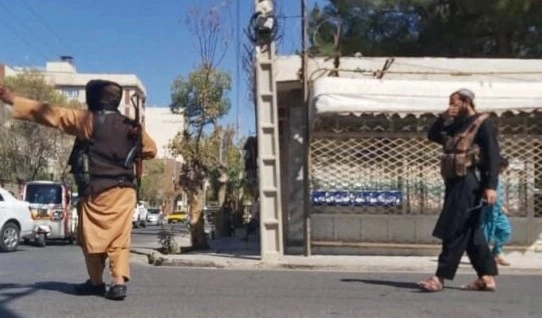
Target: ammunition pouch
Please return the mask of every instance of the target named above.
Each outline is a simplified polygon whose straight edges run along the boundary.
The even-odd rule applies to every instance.
[[[69,160],[69,164],[71,167],[71,173],[73,174],[79,193],[84,193],[90,183],[89,159],[88,150],[88,142],[76,140]]]
[[[445,179],[460,177],[465,177],[469,171],[483,163],[480,157],[480,150],[478,145],[474,144],[474,140],[481,123],[489,116],[486,114],[480,114],[473,122],[463,133],[453,136],[449,136],[444,139],[443,148],[443,153],[440,158],[440,168],[441,176]]]

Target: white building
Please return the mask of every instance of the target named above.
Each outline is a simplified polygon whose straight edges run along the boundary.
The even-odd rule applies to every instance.
[[[308,60],[309,90],[308,108],[303,101],[302,81],[299,76],[302,64],[299,56],[280,56],[274,62],[278,109],[282,203],[285,251],[295,253],[307,242],[314,254],[378,253],[401,255],[426,254],[437,255],[439,251],[438,241],[431,234],[443,201],[443,184],[438,167],[439,146],[427,140],[427,130],[438,114],[446,109],[452,92],[464,87],[475,91],[476,110],[490,113],[498,128],[501,150],[514,164],[502,178],[514,231],[511,244],[521,251],[536,245],[542,251],[542,150],[542,127],[539,123],[542,117],[542,59],[431,58],[341,57],[337,78],[331,74],[334,69],[333,60],[314,58]],[[309,240],[304,242],[303,228],[305,218],[310,227]],[[303,181],[304,159],[308,157],[308,179]],[[308,218],[303,205],[308,191],[309,195]],[[304,143],[307,124],[309,128],[308,148]]]
[[[4,77],[15,76],[22,73],[27,70],[37,70],[42,72],[47,80],[56,87],[59,92],[71,100],[75,100],[86,105],[85,86],[90,80],[97,79],[108,80],[113,81],[121,85],[124,89],[122,101],[119,109],[124,115],[133,118],[134,114],[134,110],[130,100],[131,96],[136,92],[143,96],[146,96],[146,89],[136,74],[106,74],[78,73],[72,57],[68,56],[62,56],[59,61],[55,61],[47,62],[45,68],[35,67],[19,67],[15,66],[11,67],[0,64],[0,79]],[[141,110],[141,117],[143,122],[145,115],[144,106]]]
[[[168,146],[171,140],[180,132],[184,130],[186,123],[185,115],[179,114],[173,114],[168,107],[153,107],[147,106],[145,111],[146,117],[146,123],[145,127],[148,134],[152,137],[156,144],[158,149],[157,158],[173,158],[173,154],[168,150]],[[180,157],[176,160],[182,160]]]

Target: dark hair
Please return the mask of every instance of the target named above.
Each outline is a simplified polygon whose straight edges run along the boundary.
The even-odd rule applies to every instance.
[[[507,158],[503,156],[501,156],[500,159],[500,168],[503,169],[507,169],[509,166],[509,162],[508,158]]]

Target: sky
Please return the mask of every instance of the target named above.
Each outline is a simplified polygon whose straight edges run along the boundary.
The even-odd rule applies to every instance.
[[[58,60],[61,55],[74,56],[77,73],[101,73],[136,74],[147,89],[147,106],[167,107],[170,102],[170,87],[175,77],[187,75],[199,61],[195,45],[195,38],[187,28],[185,22],[188,11],[195,6],[205,9],[226,0],[105,0],[83,1],[57,0],[0,0],[0,62],[10,66],[23,66],[44,67],[47,61]],[[232,44],[219,68],[230,72],[233,82],[232,89],[229,95],[232,103],[232,111],[221,123],[239,124],[239,135],[251,135],[255,133],[254,109],[248,99],[247,88],[242,66],[242,46],[245,41],[244,31],[253,12],[253,0],[230,0],[231,4],[224,17],[232,32]],[[279,47],[280,54],[290,54],[299,49],[301,35],[300,0],[276,0],[279,14],[284,17],[278,20],[284,35]],[[308,9],[316,3],[321,4],[326,0],[307,0]]]

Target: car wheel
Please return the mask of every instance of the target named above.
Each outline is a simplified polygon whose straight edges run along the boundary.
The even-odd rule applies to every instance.
[[[3,227],[0,232],[0,238],[1,236],[0,245],[0,251],[5,252],[12,252],[16,250],[18,246],[20,237],[20,231],[17,225],[12,222],[7,222]]]
[[[143,228],[146,228],[147,226],[147,221],[143,221],[141,225],[142,225]]]

